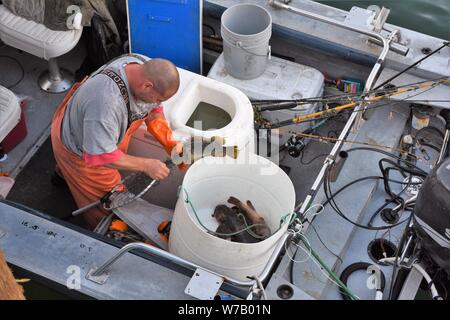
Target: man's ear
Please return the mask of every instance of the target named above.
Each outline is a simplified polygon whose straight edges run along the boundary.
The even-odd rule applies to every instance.
[[[154,86],[153,82],[149,81],[145,81],[144,83],[144,87],[145,89],[152,88],[153,90]]]

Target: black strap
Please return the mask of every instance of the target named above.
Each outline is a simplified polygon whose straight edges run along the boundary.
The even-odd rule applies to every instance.
[[[91,78],[99,74],[104,70],[108,68],[112,63],[116,62],[116,61],[125,57],[131,57],[139,60],[144,63],[144,62],[148,61],[146,59],[139,55],[135,54],[124,54],[122,55],[117,57],[113,59],[106,64],[104,65],[102,69],[100,68],[95,71],[92,73],[91,73],[89,77]]]
[[[127,129],[129,128],[132,122],[136,120],[145,118],[148,115],[146,114],[141,117],[134,117],[131,111],[130,103],[129,94],[127,87],[124,81],[117,73],[112,70],[107,68],[111,64],[117,60],[126,57],[133,57],[140,60],[140,61],[145,62],[146,60],[142,57],[138,55],[132,54],[126,54],[116,58],[109,62],[107,66],[102,70],[91,77],[93,77],[99,74],[105,75],[112,79],[119,89],[120,93],[121,94],[127,109],[128,119],[127,125]]]
[[[108,63],[105,68],[114,62],[122,58],[127,57],[132,57],[137,59],[141,61],[142,62],[146,62],[147,60],[141,56],[136,54],[132,54],[133,53],[129,54],[124,54],[119,56],[108,62]]]
[[[123,99],[127,109],[128,119],[127,125],[127,129],[129,128],[133,120],[133,118],[130,105],[129,93],[125,83],[123,79],[115,72],[110,69],[105,69],[96,75],[103,74],[109,77],[117,86]]]

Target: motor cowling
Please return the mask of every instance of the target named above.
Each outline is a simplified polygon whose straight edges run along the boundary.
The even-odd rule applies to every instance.
[[[414,210],[414,227],[421,242],[422,247],[435,262],[450,275],[450,158],[447,158],[432,170],[423,183],[418,196]]]

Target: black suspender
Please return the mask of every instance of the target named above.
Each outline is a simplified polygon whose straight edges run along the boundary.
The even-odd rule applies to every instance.
[[[127,111],[128,116],[127,129],[129,128],[133,120],[132,112],[131,111],[129,95],[126,85],[123,79],[115,72],[110,69],[105,69],[96,75],[103,74],[109,77],[117,86],[118,87],[124,101],[126,105]]]
[[[144,115],[143,117],[134,117],[131,111],[129,93],[127,89],[126,85],[124,81],[117,73],[110,69],[106,67],[99,72],[91,76],[92,77],[97,76],[95,75],[102,74],[108,76],[118,87],[126,106],[127,110],[128,117],[127,130],[133,121],[144,118],[148,115]],[[108,65],[123,57],[133,57],[140,60],[140,61],[145,62],[146,60],[142,57],[138,55],[132,54],[126,54],[121,56],[120,56],[111,61]]]
[[[124,54],[115,58],[109,62],[108,63],[105,67],[105,68],[109,65],[118,60],[125,57],[132,57],[137,59],[141,61],[142,62],[146,62],[147,60],[141,56],[136,54],[132,54],[132,53],[130,54]]]

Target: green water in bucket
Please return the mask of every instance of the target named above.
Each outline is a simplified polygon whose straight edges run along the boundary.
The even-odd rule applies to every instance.
[[[205,131],[213,129],[219,129],[224,127],[230,123],[232,119],[230,115],[225,111],[223,109],[211,104],[203,102],[200,102],[190,117],[186,124],[187,126],[201,130]],[[200,124],[197,122],[201,121],[201,128],[199,126]]]

